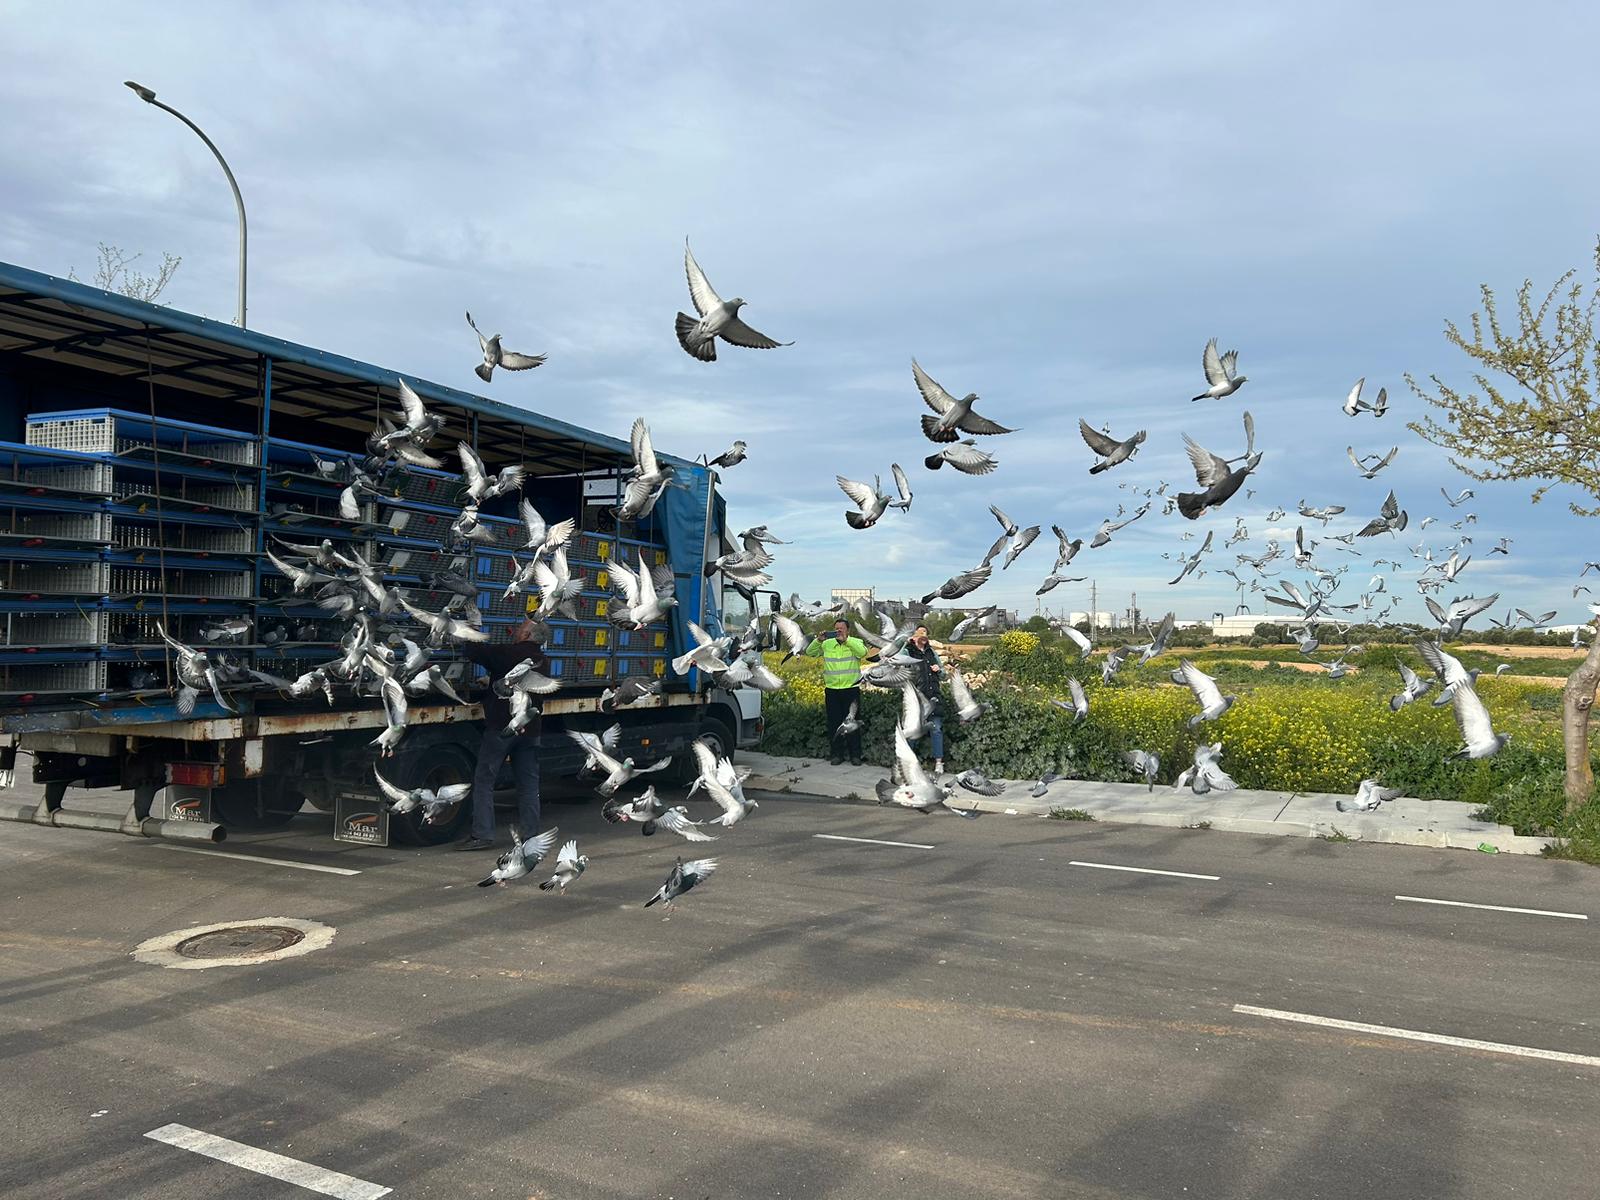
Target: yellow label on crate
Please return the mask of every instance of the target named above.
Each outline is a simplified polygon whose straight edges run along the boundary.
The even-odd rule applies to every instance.
[[[652,669],[654,675],[659,676],[665,675],[666,663],[664,659],[658,659],[654,661]]]
[[[665,565],[667,561],[667,556],[665,550],[655,550],[655,565]]]
[[[609,602],[607,599],[600,599],[596,601],[596,613],[597,617],[603,617],[607,615]]]
[[[603,677],[608,673],[607,669],[608,665],[605,660],[596,660],[594,668],[594,675]]]
[[[657,632],[654,636],[654,648],[660,649],[664,649],[666,644],[666,634],[663,632]]]
[[[602,588],[609,587],[609,572],[603,569],[596,574],[596,586]]]
[[[531,616],[538,609],[540,601],[538,596],[529,595],[526,600],[525,612]]]
[[[597,558],[603,561],[608,561],[610,553],[610,543],[602,540],[597,543]]]
[[[608,638],[608,631],[604,629],[598,629],[594,631],[594,647],[606,647]]]

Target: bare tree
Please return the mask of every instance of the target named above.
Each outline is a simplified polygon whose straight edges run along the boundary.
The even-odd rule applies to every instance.
[[[142,301],[154,302],[167,287],[182,261],[180,257],[163,252],[161,264],[153,274],[144,274],[134,270],[133,266],[143,255],[139,253],[129,254],[118,247],[102,242],[98,244],[98,262],[93,281],[96,287]],[[69,278],[81,282],[74,272],[69,272]]]

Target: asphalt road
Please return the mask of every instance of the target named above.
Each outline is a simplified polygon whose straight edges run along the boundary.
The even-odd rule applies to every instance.
[[[1053,1197],[1575,1197],[1600,1178],[1600,1065],[1312,1025],[1235,1010],[1238,1005],[1600,1058],[1600,872],[1573,864],[1445,851],[989,816],[975,822],[781,796],[709,847],[723,867],[667,920],[642,906],[684,844],[604,825],[593,806],[549,805],[546,815],[592,857],[571,895],[473,887],[493,856],[333,845],[326,818],[306,815],[276,833],[233,838],[213,857],[113,835],[0,824],[0,1194],[10,1198],[141,1197],[206,1200],[316,1194],[145,1136],[174,1124],[351,1177],[341,1194],[459,1198]],[[268,917],[308,918],[338,929],[328,948],[274,963],[193,971],[136,963],[129,952],[144,939],[193,925]],[[1401,901],[1395,895],[1585,914],[1588,920]],[[1077,861],[1215,876],[1212,880],[1073,866]],[[360,874],[335,876],[246,858],[340,866]],[[931,849],[820,839],[816,833],[930,845]]]

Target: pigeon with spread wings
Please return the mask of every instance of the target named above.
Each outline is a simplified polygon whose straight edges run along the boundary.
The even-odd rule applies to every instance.
[[[676,314],[675,329],[680,344],[689,355],[705,362],[716,361],[716,339],[720,338],[732,345],[744,348],[770,349],[793,344],[779,342],[747,325],[739,316],[739,311],[747,303],[741,296],[725,301],[714,291],[685,241],[685,269],[692,301],[698,315],[698,320],[680,311]]]

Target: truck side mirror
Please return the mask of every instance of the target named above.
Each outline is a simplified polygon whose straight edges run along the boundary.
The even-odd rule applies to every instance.
[[[781,599],[778,594],[773,593],[769,595],[769,611],[773,613],[778,613],[781,609]]]

